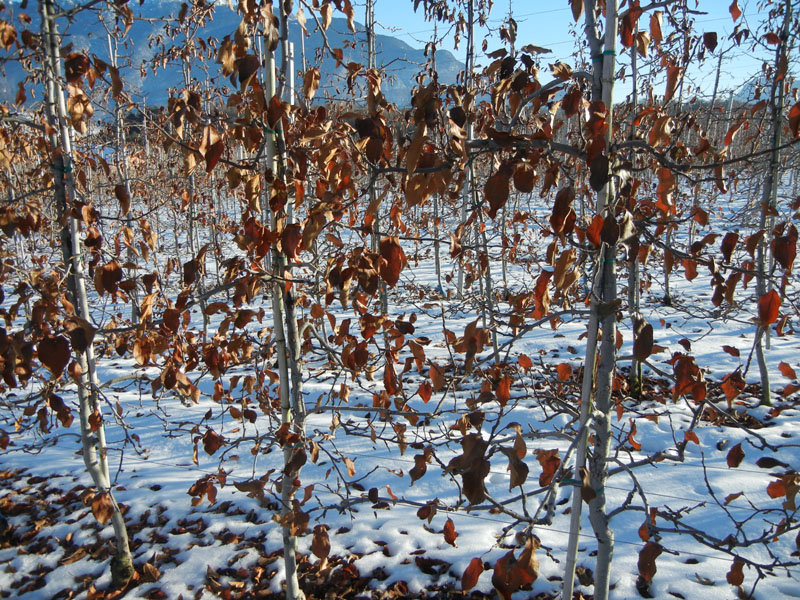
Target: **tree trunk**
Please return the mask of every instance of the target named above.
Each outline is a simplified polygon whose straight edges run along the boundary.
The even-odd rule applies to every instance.
[[[785,73],[781,76],[781,64],[787,64],[787,57],[790,51],[790,30],[792,18],[792,0],[785,0],[782,28],[780,37],[781,41],[776,50],[775,57],[773,79],[770,91],[771,127],[769,164],[763,186],[759,228],[765,232],[761,242],[757,247],[756,260],[757,279],[756,290],[760,299],[772,288],[769,279],[775,267],[771,251],[771,247],[777,202],[777,194],[780,181],[780,151],[783,113],[785,98]],[[769,350],[770,338],[770,330],[768,325],[762,325],[756,335],[756,353],[762,388],[762,405],[772,406],[769,371],[764,350]]]
[[[300,468],[292,469],[292,460],[297,452],[304,452],[305,411],[302,393],[302,374],[299,361],[300,348],[294,295],[286,287],[286,280],[288,261],[284,251],[273,244],[272,253],[272,271],[273,277],[272,292],[273,324],[279,375],[279,390],[281,405],[281,424],[301,436],[300,443],[287,443],[284,447],[284,468],[281,483],[281,496],[283,531],[284,561],[286,576],[286,600],[305,600],[305,595],[300,587],[297,569],[297,537],[292,533],[291,522],[294,517],[294,507],[295,479],[299,478]],[[281,124],[277,123],[275,131],[269,134],[266,141],[266,154],[269,167],[278,179],[284,178],[285,162]],[[270,208],[270,190],[268,185],[265,190],[266,197],[262,206],[262,220],[269,221],[271,229],[279,235],[288,220],[284,211],[277,212]],[[274,52],[266,49],[266,95],[268,99],[276,95]],[[282,30],[288,30],[288,17],[282,7],[280,13]],[[285,81],[288,68],[288,52],[283,57],[282,69]]]
[[[464,77],[464,85],[466,90],[470,90],[472,83],[474,68],[474,0],[468,0],[467,33],[467,44]],[[463,198],[460,210],[460,223],[463,224],[467,221],[468,207],[472,200],[473,166],[471,159],[468,164],[469,170],[467,180],[470,187],[469,193]],[[459,297],[463,296],[465,283],[464,255],[459,258],[457,281],[457,292]],[[468,118],[466,125],[466,143],[469,144],[473,137],[473,120]],[[461,234],[466,236],[466,230]],[[475,242],[477,245],[477,238]]]
[[[598,545],[595,573],[594,600],[608,600],[614,540],[606,512],[605,485],[608,474],[607,462],[612,436],[610,419],[612,383],[616,360],[616,311],[611,308],[616,298],[616,247],[603,244],[599,252],[591,302],[586,360],[583,373],[581,417],[581,435],[585,437],[585,429],[590,410],[591,393],[594,387],[595,409],[593,413],[595,440],[590,459],[590,485],[596,496],[589,503],[589,517]],[[603,58],[594,62],[593,100],[602,100],[607,112],[606,154],[609,150],[613,126],[613,89],[615,69],[617,26],[617,0],[606,0],[605,39],[604,48],[597,34],[594,0],[585,0],[586,31],[593,57]],[[580,528],[581,488],[577,486],[573,488],[573,509],[562,597],[571,598],[574,585],[574,569],[576,564],[577,540]],[[611,179],[598,193],[596,214],[614,219],[614,187]],[[594,372],[594,343],[600,337],[598,329],[603,330],[599,361],[596,376]],[[585,457],[585,443],[579,446],[576,461]],[[575,468],[576,474],[585,465],[578,463]]]
[[[629,247],[628,266],[628,297],[629,313],[632,325],[632,330],[636,331],[637,325],[641,319],[640,308],[640,271],[638,257],[638,242],[634,245]],[[642,365],[634,356],[631,361],[629,379],[630,395],[635,398],[640,398],[642,387]],[[636,44],[631,49],[632,88],[631,105],[631,114],[636,115],[638,108],[638,60]],[[630,138],[633,139],[635,132],[635,117],[631,118]],[[634,170],[636,166],[636,155],[634,151],[631,157],[631,162]],[[638,25],[634,30],[634,36],[638,35]],[[636,206],[630,206],[629,211],[634,212]]]
[[[366,0],[365,9],[365,30],[367,50],[368,66],[369,71],[376,69],[377,60],[376,53],[374,10],[374,0]],[[380,205],[375,211],[371,235],[371,251],[377,253],[379,249],[382,235],[381,228]],[[385,316],[388,312],[388,291],[385,281],[379,280],[379,289],[381,314]],[[370,167],[368,188],[369,198],[369,205],[373,206],[376,200],[376,173],[374,168]]]
[[[441,199],[439,194],[434,194],[433,199],[433,225],[434,247],[434,261],[439,293],[444,295],[444,290],[442,282],[441,263],[441,252],[439,236],[440,232],[439,222],[441,213],[440,208]],[[436,56],[438,41],[438,20],[434,20],[434,24],[433,41],[431,49],[431,58],[432,78],[438,83],[437,61]]]
[[[86,290],[83,260],[80,252],[78,223],[69,210],[74,194],[74,186],[71,135],[61,80],[62,69],[59,56],[61,40],[55,21],[52,0],[43,0],[40,5],[42,34],[44,42],[45,110],[51,129],[49,136],[53,165],[55,201],[62,226],[60,237],[68,290],[77,317],[91,323],[91,317]],[[104,494],[112,509],[111,523],[114,529],[116,554],[111,561],[112,584],[122,586],[133,576],[134,570],[124,518],[114,497],[109,473],[105,435],[102,423],[94,432],[89,420],[90,416],[101,413],[97,397],[98,383],[93,342],[89,340],[84,351],[73,347],[81,373],[77,381],[82,449],[84,463],[100,496]]]
[[[126,195],[130,200],[132,196],[128,168],[128,160],[127,143],[123,110],[119,103],[115,101],[114,112],[115,140],[115,164],[118,176],[122,182]],[[131,322],[135,324],[139,322],[139,296],[137,286],[130,291]],[[107,39],[110,63],[114,68],[118,68],[117,41],[112,34],[108,32]],[[133,231],[134,223],[130,211],[122,215],[126,226]],[[133,251],[129,245],[126,250],[128,261],[132,264],[136,263]]]

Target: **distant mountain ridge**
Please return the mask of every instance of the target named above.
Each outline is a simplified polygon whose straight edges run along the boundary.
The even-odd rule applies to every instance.
[[[147,105],[165,105],[170,90],[183,88],[183,75],[180,65],[174,62],[154,73],[149,62],[156,53],[149,40],[149,36],[165,31],[163,23],[156,26],[137,20],[129,31],[125,47],[120,47],[121,63],[124,55],[131,65],[120,69],[128,91],[145,99]],[[411,91],[427,60],[422,49],[415,48],[393,36],[376,34],[377,66],[384,68],[387,75],[381,88],[387,100],[400,106],[410,105]],[[322,78],[316,100],[323,101],[326,93],[338,99],[346,99],[347,64],[351,62],[367,65],[366,35],[363,24],[355,23],[356,33],[349,31],[345,18],[334,18],[326,33],[331,48],[340,48],[343,53],[342,64],[337,67],[335,60],[326,53],[320,66]],[[76,50],[86,50],[103,60],[108,60],[108,45],[105,31],[96,11],[77,14],[67,29],[60,21],[60,30],[65,33],[64,44],[71,43]],[[214,20],[198,31],[198,36],[204,39],[211,37],[221,40],[226,36],[232,37],[242,18],[225,4],[215,6]],[[14,103],[19,83],[26,75],[13,60],[4,64],[5,76],[0,81],[0,101]],[[142,6],[131,6],[135,16],[153,19],[177,15],[181,4],[169,1],[155,2],[146,1]],[[448,50],[436,50],[437,69],[440,83],[453,84],[463,65]],[[315,66],[324,41],[310,18],[306,26],[310,34],[304,41],[307,66]],[[293,17],[290,26],[290,40],[295,46],[296,91],[302,92],[301,28]],[[226,83],[219,66],[212,60],[205,62],[211,84],[220,86]],[[207,78],[196,60],[192,69],[193,80],[201,83]],[[27,13],[33,20],[27,27],[37,33],[39,29],[38,14],[29,6]],[[20,34],[23,28],[16,18],[14,24]],[[140,75],[140,66],[145,63],[146,76]]]
[[[752,77],[741,86],[734,96],[737,103],[742,103],[751,104],[763,100],[769,100],[771,83],[763,74],[759,73]],[[787,96],[787,101],[795,94],[800,93],[800,83],[793,73],[789,72],[787,77],[791,84],[791,90]]]

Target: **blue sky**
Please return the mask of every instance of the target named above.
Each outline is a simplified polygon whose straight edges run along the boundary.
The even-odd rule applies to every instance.
[[[554,53],[545,58],[546,63],[558,60],[573,62],[570,56],[575,47],[575,41],[569,30],[574,23],[568,1],[512,0],[513,16],[518,25],[518,44],[530,43],[551,49]],[[421,47],[432,38],[434,30],[433,24],[424,20],[421,10],[414,14],[412,0],[374,0],[379,32],[393,35],[416,47]],[[735,26],[729,11],[730,0],[690,0],[690,5],[707,14],[695,15],[695,30],[700,34],[713,31],[718,34],[719,42],[718,51],[730,45],[727,39]],[[728,54],[731,58],[723,63],[721,90],[727,91],[736,88],[760,69],[761,61],[746,46]],[[699,91],[710,93],[713,83],[717,59],[708,57],[704,66],[696,65],[689,76]],[[758,3],[754,0],[738,0],[744,18],[753,30],[759,25]],[[508,15],[509,0],[496,0],[488,23],[491,28],[497,29]],[[452,40],[446,40],[441,47],[451,50],[459,58],[463,58],[465,43],[455,52]],[[364,6],[362,0],[354,3],[358,21],[363,21]],[[499,38],[495,35],[489,37],[489,51],[500,48]],[[645,14],[639,22],[646,28],[649,17]],[[478,36],[478,48],[487,32],[483,31]],[[621,57],[622,62],[629,62],[629,57]]]

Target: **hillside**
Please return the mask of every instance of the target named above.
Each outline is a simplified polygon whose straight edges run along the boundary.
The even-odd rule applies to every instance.
[[[141,95],[149,105],[163,105],[168,97],[170,88],[182,87],[183,77],[180,63],[174,62],[154,72],[151,61],[161,47],[182,43],[181,35],[170,41],[164,16],[177,16],[180,6],[178,2],[146,2],[141,6],[131,6],[137,19],[120,48],[120,56],[121,74],[129,90]],[[383,90],[388,101],[402,106],[409,103],[411,90],[417,75],[427,60],[422,49],[415,48],[395,37],[379,34],[376,38],[377,64],[385,67],[386,78]],[[345,18],[334,18],[326,34],[331,48],[342,48],[344,63],[337,68],[334,58],[326,55],[321,65],[322,75],[320,101],[326,94],[337,99],[346,99],[346,65],[350,62],[367,64],[364,26],[355,22],[357,32],[355,36],[349,30]],[[105,61],[109,57],[108,42],[102,18],[110,21],[110,17],[96,12],[83,12],[76,16],[64,33],[75,50],[86,49]],[[213,20],[197,32],[197,37],[215,46],[217,41],[234,34],[241,18],[222,3],[215,11]],[[19,83],[26,75],[19,63],[9,61],[4,64],[5,77],[0,80],[0,102],[14,102]],[[449,51],[440,49],[437,53],[437,67],[440,83],[454,83],[461,65]],[[315,65],[323,47],[322,37],[311,20],[307,25],[309,36],[305,41],[306,62],[310,66]],[[221,84],[219,72],[213,62],[206,67],[196,60],[192,67],[194,81],[198,84]],[[293,18],[290,33],[290,40],[295,44],[297,85],[300,90],[302,79],[301,41],[302,29]],[[28,11],[34,19],[27,27],[37,33],[39,26],[35,12]]]

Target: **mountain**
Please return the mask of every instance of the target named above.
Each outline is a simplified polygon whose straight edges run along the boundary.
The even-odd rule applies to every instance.
[[[182,35],[170,40],[170,28],[163,18],[177,15],[181,5],[175,1],[146,1],[140,6],[130,3],[136,19],[119,51],[121,68],[120,72],[127,90],[145,99],[148,105],[164,105],[169,95],[169,89],[182,89],[184,80],[182,65],[176,61],[153,72],[152,59],[160,49],[180,42]],[[422,49],[415,48],[395,37],[377,34],[376,39],[377,65],[386,69],[382,89],[388,101],[403,106],[410,104],[411,90],[427,60]],[[356,35],[349,30],[345,18],[334,18],[326,33],[329,46],[342,49],[343,59],[340,65],[326,52],[320,67],[323,77],[315,100],[323,101],[326,96],[339,99],[347,99],[346,65],[351,62],[367,65],[366,36],[363,25],[356,23]],[[72,45],[73,50],[89,51],[107,62],[109,54],[107,38],[103,20],[110,21],[113,17],[93,11],[85,11],[74,16],[70,23],[59,21],[59,30],[64,33],[64,43]],[[217,4],[213,19],[198,31],[199,39],[233,37],[241,18],[225,4]],[[0,101],[13,102],[25,73],[17,63],[9,61],[2,65],[5,75],[0,81]],[[234,86],[224,80],[219,67],[212,59],[203,64],[199,61],[191,61],[192,79],[201,84],[206,81],[214,85]],[[437,50],[437,67],[440,83],[453,84],[462,66],[448,50]],[[323,44],[321,34],[316,30],[314,20],[309,19],[306,26],[310,34],[304,42],[307,66],[317,65]],[[290,21],[290,39],[295,47],[296,90],[302,90],[302,32],[296,20]],[[35,34],[39,29],[39,21],[33,1],[26,12],[32,20],[27,26]],[[11,20],[21,35],[24,28],[16,16]],[[7,11],[20,12],[18,6],[7,4]],[[356,98],[363,98],[365,91],[356,89]]]
[[[761,100],[765,100],[769,101],[771,82],[763,74],[759,73],[751,78],[741,86],[734,96],[736,103],[752,104]],[[800,83],[793,73],[789,72],[787,77],[791,84],[792,88],[787,95],[787,103],[791,103],[790,99],[796,96],[800,91]]]

